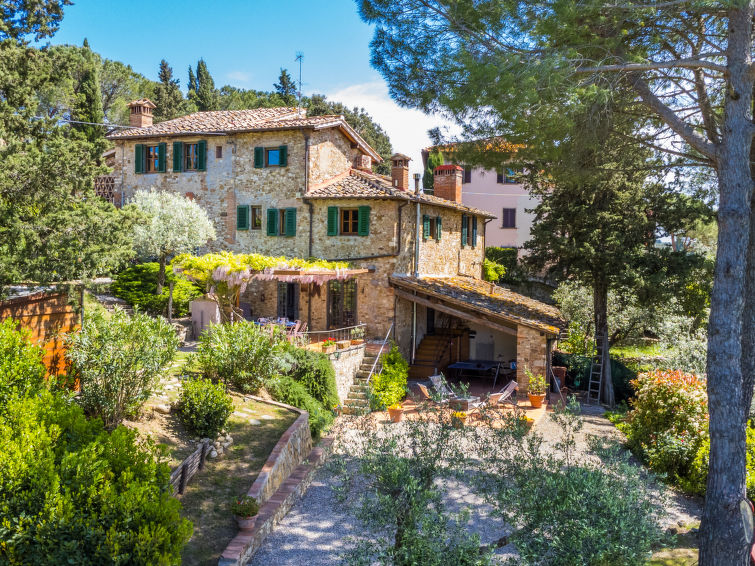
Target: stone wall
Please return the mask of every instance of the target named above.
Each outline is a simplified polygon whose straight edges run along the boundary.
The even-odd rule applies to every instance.
[[[336,128],[312,132],[310,139],[310,186],[319,184],[349,170],[355,162],[356,154],[361,152],[357,149],[351,147],[351,142]]]
[[[345,400],[354,381],[356,374],[360,367],[364,357],[366,345],[362,344],[348,349],[339,351],[328,355],[336,373],[336,379],[339,399],[342,403]]]
[[[525,367],[529,368],[535,375],[539,374],[546,375],[547,350],[547,338],[544,332],[522,325],[518,325],[517,330],[517,350],[516,354],[517,364],[516,374],[519,387],[519,393],[523,395],[526,394],[528,387],[528,380],[525,374]]]

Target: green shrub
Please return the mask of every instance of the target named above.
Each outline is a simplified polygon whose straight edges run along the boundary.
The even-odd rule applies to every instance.
[[[397,346],[393,345],[390,351],[381,358],[382,369],[380,373],[372,377],[371,384],[371,402],[372,408],[381,410],[403,400],[407,392],[407,384],[409,364],[402,356]]]
[[[124,300],[131,305],[154,315],[167,315],[167,307],[169,295],[169,283],[174,281],[173,300],[173,308],[174,316],[180,317],[188,315],[189,310],[189,303],[193,300],[200,298],[203,294],[202,290],[195,284],[175,275],[169,267],[166,273],[166,284],[160,295],[156,295],[159,265],[156,261],[133,266],[120,272],[111,286],[111,291],[115,296]]]
[[[81,408],[62,396],[45,391],[39,396],[9,400],[6,418],[0,420],[0,529],[0,562],[10,564],[107,564],[158,565],[179,564],[182,549],[192,533],[191,523],[180,516],[181,503],[173,497],[169,484],[170,469],[163,463],[158,463],[159,452],[155,445],[138,438],[136,431],[121,427],[108,434],[99,420],[86,420]]]
[[[30,331],[18,328],[17,323],[11,319],[6,319],[0,325],[0,408],[4,406],[11,395],[17,394],[22,396],[38,390],[43,386],[46,369],[43,363],[44,352],[41,347],[34,345],[30,342]]]
[[[163,319],[156,319],[141,313],[130,316],[120,309],[115,309],[110,317],[99,311],[86,314],[83,330],[67,336],[67,356],[71,363],[72,376],[79,379],[81,388],[79,402],[88,414],[102,419],[106,427],[111,428],[120,423],[124,418],[135,415],[152,393],[162,373],[175,356],[179,341],[173,328]]]
[[[288,376],[282,376],[270,381],[267,386],[268,391],[275,400],[308,411],[309,415],[309,424],[311,433],[313,438],[318,438],[323,430],[332,422],[333,418],[332,412],[328,410],[315,398],[308,392],[305,386],[301,383]]]
[[[308,392],[326,408],[335,407],[339,402],[335,370],[327,355],[300,348],[292,348],[291,353],[293,361],[293,367],[287,374],[304,386]]]
[[[625,424],[621,427],[627,435],[627,443],[631,450],[647,463],[651,469],[673,481],[686,476],[707,434],[708,421],[706,383],[695,376],[678,371],[657,370],[642,374],[632,382],[636,390],[636,397],[631,401],[632,409],[627,415]]]
[[[234,408],[232,397],[227,394],[223,385],[214,383],[208,379],[197,378],[184,381],[182,387],[177,404],[178,411],[182,421],[189,431],[200,436],[214,438],[223,429]]]
[[[518,261],[518,249],[513,247],[496,247],[492,246],[485,249],[485,258],[490,261],[500,265],[504,270],[499,279],[505,282],[512,283],[520,282],[524,278],[521,267]]]
[[[574,384],[575,389],[587,390],[592,361],[590,357],[582,355],[556,351],[553,355],[553,365],[567,367],[567,382]],[[634,392],[631,382],[637,377],[637,373],[617,359],[611,357],[611,372],[616,402],[628,401]]]
[[[505,276],[506,272],[506,268],[500,264],[485,258],[483,262],[483,279],[487,281],[493,282],[497,282]]]
[[[201,335],[195,358],[204,375],[214,381],[222,381],[233,386],[246,393],[254,394],[275,375],[289,368],[289,357],[286,353],[284,336],[277,332],[272,335],[250,322],[237,322],[226,324],[212,325]]]

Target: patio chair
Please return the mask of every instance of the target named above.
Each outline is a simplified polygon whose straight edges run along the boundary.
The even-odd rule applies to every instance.
[[[518,384],[514,379],[498,392],[491,394],[473,409],[473,410],[470,414],[477,412],[478,414],[483,410],[487,409],[487,410],[496,408],[500,404],[508,402],[516,406],[517,404],[517,400],[515,394],[518,389]]]
[[[440,394],[443,399],[451,400],[457,397],[456,393],[451,390],[447,385],[444,377],[442,374],[430,376],[429,378],[432,383],[435,390]]]
[[[420,401],[427,401],[435,403],[442,404],[448,403],[449,399],[443,397],[439,399],[434,398],[429,392],[426,386],[418,383],[417,386],[420,392]]]

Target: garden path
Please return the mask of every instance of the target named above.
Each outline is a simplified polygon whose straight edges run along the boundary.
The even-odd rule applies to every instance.
[[[249,563],[250,566],[291,566],[303,564],[310,566],[330,565],[338,562],[340,555],[349,547],[349,537],[359,537],[367,534],[362,528],[349,506],[338,503],[336,494],[337,482],[326,465],[317,472],[313,482],[304,496],[275,528]],[[473,510],[469,525],[470,531],[479,533],[483,543],[490,542],[500,537],[502,525],[499,519],[489,516],[490,508],[463,483],[448,484],[449,509],[469,508]],[[665,497],[668,502],[668,515],[664,522],[667,527],[698,522],[701,514],[701,501],[684,496],[664,485],[651,479],[651,484],[661,497]],[[603,438],[621,440],[621,433],[604,417],[602,408],[584,405],[583,409],[584,425],[576,439],[578,452],[582,457],[593,458],[588,451],[587,436],[594,435]],[[560,428],[547,416],[536,423],[534,430],[543,436],[546,444],[553,445],[560,439]],[[514,550],[509,546],[498,550],[497,554],[503,558]],[[339,419],[336,426],[343,431],[348,427],[347,420]]]

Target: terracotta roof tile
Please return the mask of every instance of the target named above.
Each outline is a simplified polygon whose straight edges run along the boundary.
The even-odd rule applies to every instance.
[[[395,274],[390,277],[390,282],[395,286],[427,294],[456,305],[493,317],[498,317],[507,321],[532,327],[550,334],[558,334],[561,330],[566,328],[566,324],[557,308],[507,289],[479,279],[464,276],[448,277],[422,277],[418,278]]]
[[[490,213],[442,198],[422,193],[416,196],[414,192],[402,191],[392,186],[390,177],[353,169],[348,176],[337,178],[331,182],[317,187],[307,194],[307,198],[349,198],[370,199],[383,198],[401,200],[419,201],[431,205],[454,209],[489,218],[496,218]]]

